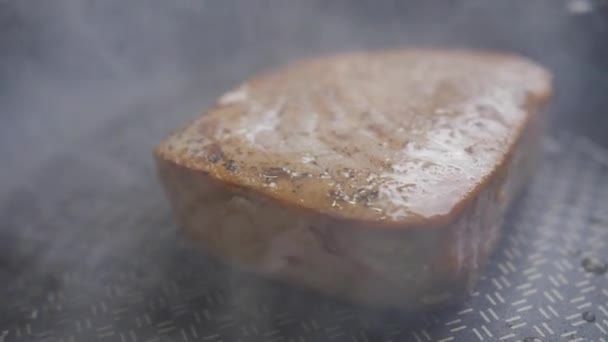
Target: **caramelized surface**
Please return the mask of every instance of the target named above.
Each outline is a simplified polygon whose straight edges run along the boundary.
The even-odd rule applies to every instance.
[[[451,50],[403,50],[344,55],[293,64],[253,78],[221,97],[213,109],[163,142],[157,149],[159,157],[191,169],[199,170],[220,181],[251,191],[264,194],[289,204],[349,219],[404,224],[432,223],[451,219],[500,168],[533,114],[547,101],[551,91],[549,72],[520,57],[486,53]]]

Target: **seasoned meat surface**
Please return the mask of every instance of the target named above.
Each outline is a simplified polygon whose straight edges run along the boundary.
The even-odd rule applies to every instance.
[[[208,113],[164,142],[157,152],[163,157],[189,168],[207,172],[213,178],[263,193],[284,202],[341,217],[360,220],[419,224],[445,221],[455,214],[501,165],[534,111],[548,100],[550,92],[550,75],[542,68],[521,57],[469,51],[405,50],[353,54],[302,62],[271,71],[248,81],[222,96]]]

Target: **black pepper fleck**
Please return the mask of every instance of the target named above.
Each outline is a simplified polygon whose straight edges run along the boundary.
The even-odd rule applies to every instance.
[[[226,162],[222,165],[229,171],[232,172],[236,172],[237,170],[237,166],[234,160],[230,160]]]
[[[214,144],[207,149],[208,156],[207,157],[208,161],[214,164],[218,163],[220,161],[224,158],[224,154],[222,150],[218,145]]]
[[[368,202],[372,200],[377,198],[379,193],[378,190],[360,189],[359,189],[355,195],[355,200],[357,201],[364,202]]]

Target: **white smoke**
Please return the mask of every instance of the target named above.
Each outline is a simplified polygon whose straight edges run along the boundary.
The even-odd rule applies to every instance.
[[[344,50],[422,45],[478,47],[518,52],[533,57],[554,70],[558,84],[557,112],[572,111],[579,103],[587,56],[594,42],[577,33],[565,11],[565,5],[556,0],[515,0],[409,1],[387,0],[348,1],[228,0],[11,0],[0,2],[0,53],[0,203],[8,190],[27,183],[39,164],[68,148],[91,165],[112,169],[112,175],[126,174],[120,169],[139,160],[150,161],[152,145],[170,131],[203,111],[215,97],[244,78],[262,69],[302,57]],[[112,164],[77,143],[105,127],[132,115],[142,106],[147,110],[137,117],[151,127],[149,131],[133,129],[107,139],[144,139],[149,150],[141,150],[123,165]],[[111,254],[128,252],[132,242],[146,239],[145,232],[121,231],[113,243],[111,235],[100,238],[99,243],[82,262],[93,265]],[[155,196],[135,203],[116,197],[113,206],[127,206],[135,217],[157,216],[162,194],[156,191]],[[61,255],[80,235],[50,243],[48,255]],[[129,185],[126,176],[117,185]]]

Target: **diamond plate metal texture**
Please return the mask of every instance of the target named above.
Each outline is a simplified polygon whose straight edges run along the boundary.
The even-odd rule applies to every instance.
[[[461,306],[433,314],[407,317],[394,313],[367,312],[329,299],[267,283],[252,276],[236,273],[207,258],[177,234],[168,205],[157,182],[150,151],[164,127],[162,119],[154,126],[129,123],[124,120],[82,140],[82,144],[67,149],[47,162],[0,204],[0,342],[58,341],[65,342],[88,341],[147,342],[160,341],[255,341],[284,342],[346,341],[351,342],[388,341],[440,342],[455,341],[608,341],[608,276],[603,268],[608,256],[608,152],[581,138],[565,135],[547,141],[543,164],[527,193],[512,211],[505,226],[501,244],[472,296]]]

